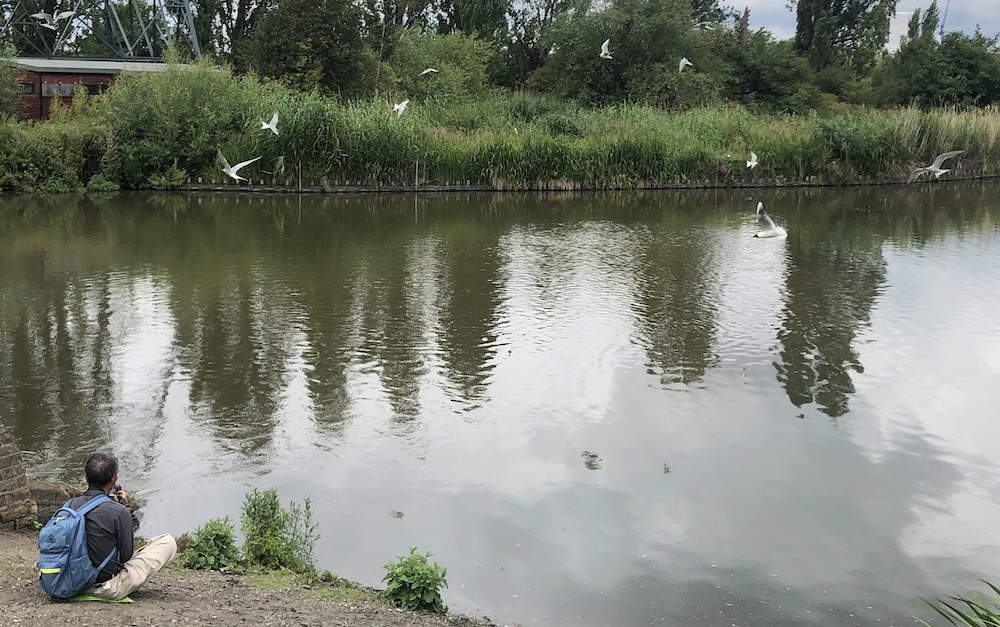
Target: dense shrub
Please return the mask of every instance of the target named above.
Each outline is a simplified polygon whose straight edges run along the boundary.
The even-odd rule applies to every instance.
[[[193,535],[189,537],[181,555],[183,565],[188,568],[200,570],[226,570],[237,566],[239,561],[239,555],[236,543],[233,526],[227,518],[213,518],[197,529]]]
[[[214,162],[216,150],[255,126],[254,114],[263,98],[262,85],[254,79],[235,77],[228,68],[213,67],[206,62],[195,65],[170,64],[163,71],[123,74],[103,96],[99,108],[102,121],[111,131],[115,140],[103,157],[101,172],[128,188],[146,187],[152,174],[163,173],[173,166],[188,172],[200,172]]]
[[[301,507],[293,503],[288,510],[281,506],[275,488],[262,491],[255,489],[244,498],[241,517],[241,527],[244,537],[243,552],[248,565],[272,570],[284,568],[297,573],[307,574],[315,571],[315,561],[313,551],[318,535],[315,530],[317,526],[312,520],[311,502],[307,498]]]
[[[423,610],[441,613],[447,612],[439,591],[447,586],[446,576],[447,570],[436,563],[431,564],[428,559],[432,555],[428,552],[424,555],[416,554],[416,547],[411,547],[408,555],[398,557],[398,561],[385,563],[384,569],[387,571],[383,579],[387,586],[382,597],[395,607],[411,610]]]

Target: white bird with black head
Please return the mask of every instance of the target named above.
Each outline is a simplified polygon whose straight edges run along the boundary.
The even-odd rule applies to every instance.
[[[776,225],[766,211],[763,202],[757,202],[756,219],[761,230],[752,237],[759,238],[783,238],[787,237],[787,233],[784,228]]]

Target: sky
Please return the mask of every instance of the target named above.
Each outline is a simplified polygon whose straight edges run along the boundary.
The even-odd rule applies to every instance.
[[[991,37],[1000,33],[1000,0],[951,0],[945,21],[945,32],[957,30],[971,35],[979,24],[984,35]],[[787,8],[788,0],[723,0],[720,4],[741,8],[747,5],[750,9],[750,26],[752,30],[764,28],[770,31],[779,39],[785,39],[794,36],[795,22],[795,13]],[[915,8],[924,9],[930,5],[931,0],[897,0],[897,16],[893,21],[890,28],[890,48],[898,44],[898,39],[901,34],[905,34],[908,20]],[[939,10],[944,16],[945,6],[949,4],[949,0],[938,0]]]

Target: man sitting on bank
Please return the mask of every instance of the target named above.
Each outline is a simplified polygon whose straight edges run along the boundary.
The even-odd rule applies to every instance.
[[[97,567],[113,549],[118,549],[98,575],[95,586],[82,593],[112,600],[122,599],[144,584],[174,558],[177,549],[175,539],[167,534],[159,535],[150,539],[138,552],[134,552],[134,536],[130,511],[124,504],[128,494],[120,490],[110,494],[116,488],[118,480],[118,462],[114,456],[102,453],[95,453],[88,458],[85,468],[88,489],[82,496],[72,500],[70,506],[76,510],[92,498],[103,493],[113,500],[101,504],[85,514],[85,530],[88,552],[92,562]]]

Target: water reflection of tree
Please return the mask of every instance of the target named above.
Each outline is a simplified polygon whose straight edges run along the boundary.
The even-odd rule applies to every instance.
[[[500,260],[498,251],[499,227],[483,215],[454,220],[442,226],[443,265],[441,287],[444,292],[440,315],[441,334],[440,343],[446,376],[461,399],[474,406],[482,402],[487,392],[489,378],[494,366],[497,335],[497,312],[500,305],[499,284]]]
[[[412,290],[416,288],[410,279],[403,240],[394,237],[382,251],[381,255],[368,254],[369,266],[357,277],[355,298],[359,306],[362,335],[361,354],[373,358],[378,365],[378,375],[391,407],[396,421],[406,423],[417,417],[420,412],[419,396],[421,375],[426,371],[423,357],[419,351],[423,331],[419,314],[413,306]]]
[[[269,445],[276,422],[275,413],[280,397],[288,352],[288,327],[275,306],[283,300],[284,294],[272,289],[262,277],[245,268],[233,268],[213,280],[204,279],[197,283],[181,282],[175,290],[174,308],[177,324],[176,339],[181,348],[182,361],[188,366],[191,379],[190,400],[215,437],[239,447],[244,453],[251,453]]]
[[[716,307],[713,282],[713,245],[709,231],[701,226],[702,217],[683,207],[662,208],[662,220],[652,227],[642,269],[643,275],[640,309],[640,326],[644,336],[650,373],[658,375],[663,385],[700,383],[707,369],[717,363],[717,356],[713,348],[716,330]]]
[[[111,365],[108,351],[109,319],[109,288],[106,276],[86,280],[66,273],[67,263],[61,256],[39,248],[4,259],[21,267],[23,282],[17,291],[17,303],[7,299],[0,328],[3,363],[0,367],[0,402],[6,423],[12,427],[21,447],[34,456],[36,464],[43,466],[46,459],[62,459],[84,455],[93,447],[105,445],[110,441],[109,422],[104,414],[112,396]]]
[[[798,407],[814,402],[822,412],[835,419],[847,413],[849,396],[855,391],[851,372],[864,372],[853,343],[860,330],[868,323],[872,307],[886,279],[886,264],[882,253],[881,236],[867,225],[868,211],[853,211],[816,217],[816,227],[802,225],[800,235],[793,232],[787,242],[787,265],[782,326],[778,333],[781,360],[775,363],[778,381],[783,385],[790,400]],[[835,228],[840,232],[831,236],[830,228]]]

